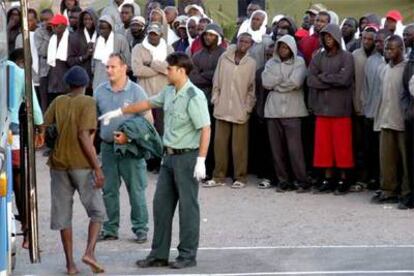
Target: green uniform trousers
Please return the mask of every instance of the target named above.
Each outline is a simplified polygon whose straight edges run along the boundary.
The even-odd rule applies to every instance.
[[[196,150],[179,155],[164,155],[162,162],[159,177],[157,184],[153,202],[154,226],[154,234],[152,244],[152,249],[149,258],[164,259],[168,259],[170,249],[173,218],[178,201],[179,211],[179,244],[178,246],[179,258],[195,261],[199,242],[200,214],[198,200],[198,194],[199,186],[198,182],[193,176],[196,160],[199,152]]]
[[[147,185],[146,164],[144,159],[131,158],[115,155],[113,144],[102,142],[101,146],[102,164],[105,181],[103,191],[103,197],[106,209],[108,220],[103,225],[103,233],[109,235],[118,236],[120,212],[120,206],[119,202],[121,179],[124,180],[128,192],[131,209],[130,217],[132,225],[132,232],[136,233],[148,231],[148,212],[146,202],[146,189]]]
[[[402,131],[396,131],[389,129],[381,129],[380,136],[380,157],[381,179],[381,187],[384,192],[391,196],[398,196],[397,190],[400,190],[400,195],[405,196],[411,193],[409,178],[408,160],[406,146],[406,133]]]

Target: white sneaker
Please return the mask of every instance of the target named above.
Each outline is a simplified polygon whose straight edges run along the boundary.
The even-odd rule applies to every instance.
[[[217,187],[221,186],[225,186],[225,183],[223,182],[217,182],[214,180],[209,180],[205,182],[202,185],[202,187],[206,188]]]
[[[262,179],[258,185],[258,188],[261,189],[267,189],[271,188],[271,181],[268,179]]]
[[[231,187],[232,188],[236,189],[240,189],[244,188],[246,184],[240,181],[234,181]]]

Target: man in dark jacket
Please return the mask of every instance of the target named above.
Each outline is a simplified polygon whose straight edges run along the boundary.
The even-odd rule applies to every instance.
[[[346,18],[343,24],[341,29],[343,38],[346,48],[349,52],[353,52],[354,45],[356,42],[355,35],[356,31],[357,33],[358,23],[356,19],[352,17],[347,17],[349,18]]]
[[[82,10],[79,6],[75,6],[75,7],[68,11],[69,29],[70,33],[75,32],[78,30],[79,26],[79,17]]]
[[[20,34],[21,24],[21,13],[19,8],[17,7],[12,7],[7,13],[7,29],[8,49],[10,54],[15,48],[15,44],[17,36]]]
[[[408,61],[405,67],[403,75],[403,90],[401,98],[401,106],[403,110],[405,119],[407,141],[408,157],[408,161],[409,171],[412,174],[414,166],[413,156],[414,150],[414,146],[413,142],[414,136],[414,97],[410,94],[409,87],[409,80],[413,77],[414,73],[414,39],[413,38],[409,39],[405,39],[406,46],[411,48]],[[406,205],[411,208],[414,206],[414,195],[412,194],[410,199],[407,200]],[[411,182],[410,183],[411,187],[411,191],[414,191],[413,176],[414,175],[410,175]],[[404,32],[405,34],[407,29],[414,29],[414,25],[412,24],[407,26]]]
[[[357,49],[361,47],[362,38],[361,40],[362,33],[366,26],[370,26],[379,29],[381,25],[380,18],[375,14],[370,13],[363,16],[359,19],[358,30],[359,28],[360,37],[356,39],[354,44],[350,47],[349,51],[352,52]]]
[[[66,91],[66,86],[62,80],[64,75],[69,69],[67,62],[67,53],[69,38],[68,22],[67,18],[59,14],[57,14],[51,19],[50,24],[52,25],[54,34],[51,37],[48,45],[47,56],[47,62],[50,67],[48,74],[48,94],[47,98],[48,102],[48,105],[57,97],[64,94]]]
[[[45,112],[47,108],[48,80],[48,73],[50,68],[47,62],[47,55],[48,45],[53,32],[51,24],[49,23],[54,14],[52,10],[48,9],[41,10],[40,17],[41,23],[40,27],[36,29],[34,36],[34,43],[36,47],[39,57],[39,87],[40,101],[43,112]]]
[[[220,57],[226,50],[220,46],[223,36],[223,32],[220,26],[214,23],[207,25],[205,30],[201,35],[201,40],[203,47],[203,49],[196,53],[193,57],[193,61],[194,67],[190,75],[191,81],[205,93],[209,104],[209,109],[211,124],[211,134],[214,138],[214,127],[213,106],[211,103],[211,94],[213,83],[213,76]],[[206,164],[207,175],[211,178],[214,167],[214,147],[209,147]]]
[[[352,101],[354,70],[354,64],[352,54],[346,51],[341,48],[341,41],[342,37],[340,28],[336,25],[332,24],[328,24],[321,32],[322,41],[325,51],[320,52],[313,58],[309,67],[309,76],[307,80],[307,84],[311,90],[310,95],[309,104],[311,109],[316,116],[314,164],[315,167],[325,169],[325,178],[318,187],[318,192],[324,192],[336,190],[336,194],[344,194],[348,189],[349,184],[346,179],[346,169],[351,169],[354,165],[352,146],[352,123],[351,119],[352,109]],[[340,178],[336,183],[334,180],[333,168],[337,168],[341,170]]]
[[[284,16],[286,17],[281,18],[276,25],[276,26],[272,31],[272,39],[273,41],[277,41],[278,39],[284,35],[288,34],[294,37],[297,30],[297,27],[295,23],[294,19],[288,16]]]
[[[256,104],[250,118],[249,127],[249,170],[256,174],[258,179],[260,179],[257,187],[260,189],[266,189],[271,188],[271,181],[277,177],[273,174],[271,150],[264,112],[267,97],[270,91],[264,88],[262,82],[262,78],[261,76],[266,66],[263,66],[256,71]],[[267,61],[273,58],[275,44],[270,44],[265,51],[265,57]]]
[[[87,88],[86,93],[88,95],[92,95],[92,82],[93,78],[92,69],[92,59],[94,50],[94,46],[96,41],[97,35],[97,16],[94,10],[88,8],[79,15],[79,21],[78,30],[70,34],[69,38],[68,57],[67,63],[70,66],[78,65],[83,67],[86,71],[90,79],[90,82]]]

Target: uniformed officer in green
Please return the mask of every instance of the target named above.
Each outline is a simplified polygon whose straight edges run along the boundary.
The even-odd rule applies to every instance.
[[[186,54],[180,53],[174,53],[167,56],[169,85],[157,95],[147,100],[135,103],[125,107],[106,113],[99,118],[104,124],[115,118],[127,113],[139,113],[152,108],[164,108],[164,133],[163,140],[165,151],[161,166],[160,173],[153,202],[154,224],[154,234],[151,251],[146,259],[137,261],[137,265],[141,267],[168,266],[168,262],[171,239],[173,216],[178,201],[179,207],[180,230],[178,250],[179,254],[176,260],[170,264],[171,268],[179,269],[196,265],[196,257],[199,241],[200,216],[198,198],[199,181],[205,178],[205,159],[208,149],[210,137],[210,122],[207,101],[203,92],[191,83],[188,76],[192,69],[192,62]]]

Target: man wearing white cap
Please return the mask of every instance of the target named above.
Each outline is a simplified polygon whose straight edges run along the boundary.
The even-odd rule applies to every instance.
[[[142,43],[135,46],[132,50],[132,67],[133,73],[138,79],[139,84],[143,87],[149,97],[156,95],[168,84],[167,73],[167,67],[168,65],[166,61],[167,56],[174,51],[172,47],[168,45],[162,37],[163,36],[161,25],[157,23],[153,23],[148,26],[147,34]],[[163,134],[163,114],[162,109],[153,109],[153,113],[155,121],[155,126],[159,133]]]
[[[128,43],[123,35],[114,32],[114,24],[111,16],[106,15],[102,15],[99,20],[99,37],[97,38],[94,55],[93,56],[93,66],[94,70],[93,89],[95,90],[102,83],[108,80],[106,70],[106,64],[109,58],[112,53],[117,53],[123,56],[127,63],[129,68],[131,59],[130,50]]]
[[[184,11],[189,17],[193,16],[197,16],[202,17],[206,14],[204,14],[204,10],[201,6],[194,4],[193,4],[185,7]]]
[[[142,43],[145,37],[145,25],[146,23],[144,17],[140,16],[135,16],[131,21],[129,30],[127,32],[126,37],[128,41],[129,45],[131,49],[136,45]]]

